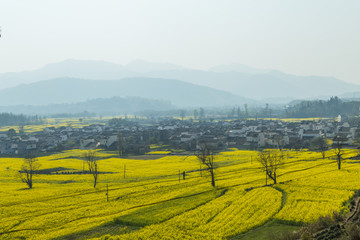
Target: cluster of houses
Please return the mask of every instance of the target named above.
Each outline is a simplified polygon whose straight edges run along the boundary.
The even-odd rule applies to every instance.
[[[172,149],[180,149],[190,151],[196,151],[201,145],[205,143],[215,149],[222,150],[229,148],[250,149],[255,149],[269,147],[305,148],[309,146],[311,139],[321,136],[331,139],[340,135],[344,138],[344,144],[351,146],[358,138],[360,126],[353,123],[328,120],[289,122],[277,120],[245,120],[223,121],[199,121],[166,119],[161,121],[151,122],[138,120],[134,121],[119,121],[115,124],[95,124],[81,128],[65,127],[48,127],[39,132],[18,134],[8,131],[0,132],[0,154],[26,154],[32,151],[43,152],[50,152],[71,149],[93,149],[98,148],[115,151],[121,149],[122,152],[132,154],[143,154],[150,151],[150,144],[164,145]]]

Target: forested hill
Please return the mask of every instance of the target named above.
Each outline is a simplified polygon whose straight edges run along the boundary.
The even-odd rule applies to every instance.
[[[19,125],[36,124],[40,124],[44,121],[43,120],[41,117],[37,116],[26,116],[22,114],[16,115],[17,114],[7,113],[0,113],[0,126],[12,126]]]
[[[7,112],[20,113],[30,115],[37,114],[41,115],[64,116],[75,116],[79,114],[83,116],[87,114],[114,115],[123,114],[133,114],[140,111],[152,110],[157,111],[163,111],[176,109],[176,106],[172,105],[170,101],[150,99],[137,97],[128,97],[124,98],[118,97],[114,97],[110,98],[102,98],[92,99],[88,101],[73,103],[42,105],[32,105],[0,106],[0,112]]]
[[[291,103],[290,107],[286,109],[286,113],[288,117],[335,117],[339,115],[345,115],[352,116],[359,115],[360,101],[344,101],[337,97],[331,97],[328,101],[324,100],[302,101],[298,103],[292,104]]]

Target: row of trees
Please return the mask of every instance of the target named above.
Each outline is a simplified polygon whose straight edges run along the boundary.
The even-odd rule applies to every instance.
[[[343,115],[356,116],[359,114],[360,106],[360,101],[348,101],[346,102],[337,97],[331,97],[328,101],[321,100],[303,101],[296,104],[286,109],[286,115],[289,117],[334,117],[339,114]]]
[[[258,151],[257,161],[261,164],[262,168],[265,173],[266,177],[266,186],[268,178],[272,179],[274,184],[278,183],[277,182],[277,171],[283,163],[284,157],[284,152],[280,149],[273,149],[269,150]],[[311,150],[321,152],[322,154],[322,158],[325,159],[326,155],[326,151],[328,151],[331,146],[334,151],[336,159],[337,166],[339,170],[341,169],[343,150],[343,146],[346,138],[340,136],[336,136],[333,140],[332,146],[330,145],[330,141],[323,137],[318,137],[313,139],[311,144],[312,148]]]
[[[193,119],[201,119],[199,120],[205,119],[208,114],[213,115],[220,115],[224,117],[231,118],[237,118],[237,119],[249,117],[248,106],[247,104],[244,104],[244,108],[242,110],[239,106],[231,108],[230,110],[226,109],[215,109],[207,110],[207,114],[205,112],[204,108],[195,109],[192,111],[193,112],[182,109],[178,112],[182,120],[184,120],[185,116],[191,116],[192,114]],[[268,108],[268,104],[266,104],[267,108],[266,110],[270,110]]]
[[[277,182],[277,171],[282,166],[285,155],[281,148],[277,149],[270,149],[259,151],[256,160],[260,163],[261,167],[260,168],[264,171],[266,179],[266,186],[268,183],[268,179],[272,180],[275,185]],[[208,172],[211,178],[211,185],[215,188],[215,170],[216,168],[214,160],[214,152],[207,144],[203,144],[196,153],[196,155],[201,164],[205,166],[204,170]],[[33,185],[33,176],[40,167],[37,158],[32,155],[30,155],[24,159],[24,162],[19,172],[21,180],[31,189]],[[94,150],[88,150],[83,155],[84,163],[84,167],[83,171],[85,171],[85,166],[87,166],[88,172],[93,176],[93,187],[96,187],[98,180],[99,173],[98,168],[98,161],[97,152]],[[333,139],[332,146],[335,152],[338,169],[340,170],[342,161],[344,137],[338,136]],[[324,160],[325,158],[325,153],[330,147],[329,141],[323,137],[319,137],[312,140],[312,150],[321,152]],[[120,157],[123,153],[123,150],[120,146],[119,152]]]
[[[281,165],[283,161],[284,156],[283,151],[276,149],[268,150],[259,151],[256,160],[261,164],[261,169],[265,172],[266,180],[266,186],[268,183],[268,178],[272,180],[276,185],[277,181],[277,170]],[[208,171],[210,175],[211,179],[211,185],[215,188],[215,169],[216,167],[214,161],[214,153],[205,143],[196,154],[197,158],[201,161],[199,162],[206,167],[204,170]]]
[[[253,107],[249,110],[247,104],[240,108],[239,106],[228,109],[207,109],[207,115],[218,115],[229,118],[247,118],[251,116],[254,117],[271,117],[275,116],[292,117],[334,117],[340,114],[346,116],[355,116],[359,115],[360,109],[360,101],[344,101],[336,96],[331,98],[328,100],[312,100],[295,102],[288,107],[284,109],[277,107],[272,109],[267,102],[263,108],[257,107]],[[180,116],[183,120],[186,115],[188,116],[192,115],[194,119],[205,119],[205,110],[201,108],[193,110],[193,114],[189,111],[184,110],[180,110]]]
[[[18,115],[10,113],[0,113],[0,126],[6,126],[23,125],[40,124],[44,123],[44,118],[36,115],[37,116],[28,116],[21,114]]]
[[[265,180],[267,186],[268,184],[268,179],[273,181],[273,185],[277,183],[277,174],[278,170],[284,163],[285,154],[281,147],[278,149],[266,149],[258,152],[256,160],[261,165],[260,169],[264,170],[265,176]],[[321,152],[322,154],[322,158],[325,159],[327,150],[328,151],[331,146],[334,150],[335,155],[338,169],[340,170],[342,161],[343,149],[343,144],[346,139],[340,136],[336,136],[333,140],[332,146],[329,140],[323,137],[314,138],[311,143],[311,150]],[[216,167],[214,161],[214,151],[209,148],[205,143],[196,154],[197,158],[199,159],[201,164],[205,165],[205,170],[209,172],[211,179],[211,185],[215,188],[215,169]]]
[[[24,161],[19,172],[19,177],[23,183],[24,182],[30,189],[33,187],[33,177],[37,172],[41,166],[34,154],[31,154],[24,158]],[[89,172],[92,175],[93,179],[93,187],[95,188],[97,184],[98,180],[99,173],[98,168],[98,163],[97,152],[94,150],[87,150],[83,155],[84,167],[83,171],[85,171],[85,165],[86,165]]]

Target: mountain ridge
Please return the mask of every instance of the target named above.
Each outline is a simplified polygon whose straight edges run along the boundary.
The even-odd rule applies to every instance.
[[[22,84],[16,87],[4,89],[0,91],[0,106],[10,106],[26,104],[30,105],[59,104],[85,101],[96,98],[123,97],[139,97],[169,101],[176,106],[180,107],[195,106],[219,106],[250,103],[255,101],[250,99],[242,98],[227,92],[172,79],[150,78],[126,78],[118,80],[91,80],[72,78],[57,78],[55,79],[47,80],[29,84]]]
[[[0,89],[3,89],[16,86],[21,83],[31,83],[49,79],[69,77],[94,80],[98,79],[105,80],[116,80],[126,78],[134,78],[139,77],[154,78],[175,79],[224,91],[243,97],[260,100],[265,99],[285,99],[289,98],[301,99],[318,98],[319,96],[328,97],[339,95],[348,92],[360,91],[360,85],[345,82],[333,77],[311,76],[299,76],[285,73],[275,70],[266,70],[258,69],[239,64],[232,64],[216,66],[207,70],[188,69],[177,65],[164,63],[152,63],[141,60],[134,61],[126,65],[122,65],[103,61],[69,59],[58,63],[48,64],[38,70],[15,73],[6,73],[0,74]]]
[[[46,105],[24,105],[4,106],[0,106],[0,112],[11,112],[16,114],[35,115],[47,115],[68,114],[91,113],[100,115],[113,116],[124,114],[132,114],[143,111],[164,111],[178,109],[168,101],[135,97],[111,97],[109,98],[99,98],[73,103],[54,104]]]

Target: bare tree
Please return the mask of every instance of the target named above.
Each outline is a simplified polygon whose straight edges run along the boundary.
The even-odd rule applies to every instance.
[[[261,165],[266,175],[266,186],[267,184],[267,179],[268,177],[273,180],[274,184],[278,183],[277,182],[277,171],[281,164],[283,159],[283,155],[282,151],[273,149],[275,150],[265,150],[258,152],[258,155],[256,159]]]
[[[182,109],[181,111],[180,109],[180,114],[181,120],[185,120],[184,119],[186,112],[186,111]]]
[[[126,147],[126,143],[120,131],[117,136],[117,144],[118,152],[120,157],[124,155],[125,155]]]
[[[194,119],[197,119],[199,114],[197,109],[194,109],[193,114],[194,115]]]
[[[244,104],[244,107],[245,111],[244,109],[245,113],[245,118],[249,117],[248,116],[248,105],[246,104]]]
[[[97,156],[96,158],[97,152],[94,150],[87,150],[87,152],[83,156],[87,164],[90,174],[92,174],[92,175],[94,179],[94,188],[95,188],[97,183],[98,177],[98,169]]]
[[[339,171],[341,168],[341,164],[343,152],[343,144],[345,140],[346,142],[346,138],[342,136],[338,135],[333,139],[333,144],[332,146],[334,150],[336,157],[336,159]]]
[[[326,152],[329,148],[330,145],[329,144],[326,138],[322,136],[318,137],[317,137],[311,140],[310,145],[310,149],[312,150],[321,152],[322,154],[323,159],[325,159],[326,153]]]
[[[12,138],[16,136],[16,131],[12,128],[7,131],[7,136],[10,138]]]
[[[284,137],[282,134],[279,134],[275,136],[275,141],[277,145],[277,147],[281,152],[282,150],[283,149],[285,144]]]
[[[241,112],[240,107],[237,107],[236,114],[237,112],[237,117],[239,120],[241,116]]]
[[[201,107],[199,111],[199,115],[200,119],[204,119],[205,117],[205,112],[204,108]]]
[[[24,131],[25,126],[26,125],[23,124],[19,125],[19,133],[20,135],[24,135],[25,133],[25,129]]]
[[[215,187],[215,183],[214,170],[215,166],[214,165],[214,154],[212,150],[205,144],[203,145],[202,145],[200,149],[197,153],[196,155],[199,160],[200,160],[201,164],[205,165],[208,168],[204,170],[206,170],[210,173],[211,179],[211,184],[214,188]]]
[[[36,157],[28,155],[25,159],[24,157],[24,162],[22,166],[21,165],[21,169],[19,172],[22,182],[26,183],[30,189],[33,187],[33,176],[40,167],[41,166]]]

